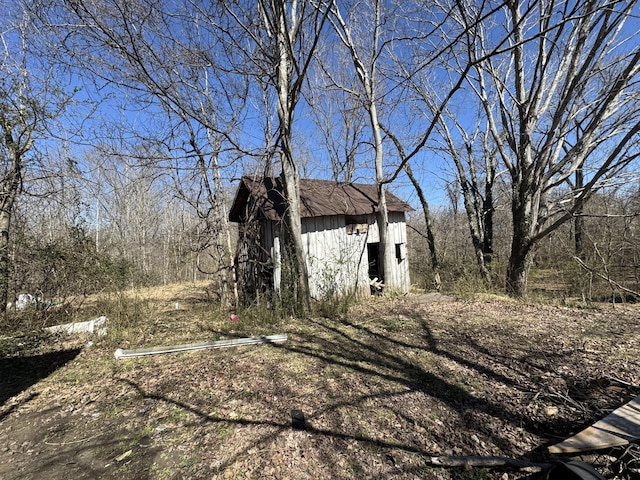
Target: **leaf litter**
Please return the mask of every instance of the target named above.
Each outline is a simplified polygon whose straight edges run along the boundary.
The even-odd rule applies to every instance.
[[[136,346],[134,337],[127,337],[133,348],[158,345],[173,339],[207,340],[214,334],[228,338],[272,334],[274,329],[289,335],[288,343],[115,360],[113,339],[97,339],[93,347],[80,349],[72,338],[46,337],[29,343],[27,348],[4,348],[0,376],[11,379],[0,404],[0,478],[215,478],[508,478],[529,478],[530,473],[496,470],[432,467],[430,459],[436,456],[503,456],[545,463],[551,461],[545,447],[570,435],[636,396],[639,383],[640,311],[636,306],[603,306],[589,310],[550,305],[534,305],[498,299],[463,301],[434,295],[372,300],[354,306],[341,318],[290,319],[277,325],[229,321],[229,314],[206,309],[206,302],[179,301],[188,313],[159,309]],[[622,470],[617,452],[603,452],[610,462],[598,467],[611,478],[630,478],[638,466],[633,455]],[[38,373],[45,355],[60,355],[57,366],[44,374]],[[303,411],[306,429],[291,428],[291,410]],[[607,376],[623,380],[629,387],[606,380]],[[164,325],[159,334],[153,326]]]

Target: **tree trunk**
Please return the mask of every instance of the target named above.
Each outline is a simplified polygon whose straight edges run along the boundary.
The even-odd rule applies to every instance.
[[[386,291],[391,288],[392,280],[392,271],[391,267],[392,263],[392,248],[390,248],[389,241],[388,224],[389,224],[387,207],[386,204],[386,197],[384,189],[384,184],[378,181],[378,205],[377,220],[379,232],[379,254],[382,265],[382,280]]]
[[[9,241],[12,213],[15,202],[21,188],[22,159],[20,153],[16,150],[15,145],[12,141],[8,141],[8,148],[11,159],[11,168],[0,186],[0,312],[4,313],[6,311],[10,282],[10,258]],[[10,139],[10,134],[5,136]]]
[[[584,210],[581,202],[575,212],[574,227],[574,232],[575,252],[576,256],[582,260],[584,260],[584,219],[582,216]],[[575,178],[576,182],[575,187],[576,192],[580,193],[584,186],[584,176],[582,166],[575,171]]]
[[[426,233],[427,241],[431,257],[431,266],[434,273],[434,277],[439,277],[439,263],[437,254],[432,222],[429,206],[421,186],[413,174],[412,170],[408,162],[406,162],[404,167],[407,174],[415,189],[422,207],[425,221]],[[440,281],[436,279],[436,284]]]
[[[5,312],[6,310],[8,298],[10,270],[9,239],[9,235],[11,215],[6,211],[0,211],[0,312]]]
[[[379,255],[382,266],[382,280],[387,292],[392,286],[392,275],[393,249],[389,243],[389,218],[384,187],[383,152],[381,129],[378,118],[376,104],[372,101],[368,107],[374,139],[375,149],[375,162],[376,180],[378,191],[378,206],[377,219],[379,234]]]
[[[493,257],[493,242],[494,232],[493,225],[494,215],[493,192],[493,179],[485,184],[485,195],[483,204],[484,226],[483,249],[483,258],[485,266],[488,267],[491,265]]]
[[[277,42],[278,54],[277,73],[277,86],[278,100],[277,104],[281,152],[282,176],[287,206],[285,217],[284,261],[288,262],[291,269],[291,279],[292,285],[284,285],[283,288],[293,288],[296,307],[303,312],[309,311],[311,302],[307,267],[302,238],[299,180],[299,173],[294,157],[291,142],[294,111],[297,100],[297,94],[292,83],[294,60],[290,49],[295,40],[288,37],[289,31],[287,24],[285,6],[276,1]]]
[[[525,194],[520,194],[528,189],[520,185],[520,189],[514,189],[512,204],[512,216],[513,230],[511,250],[507,272],[505,286],[507,294],[516,297],[521,297],[525,295],[527,287],[527,275],[533,247],[530,236],[531,220],[531,199]]]
[[[460,175],[459,180],[463,196],[463,201],[473,247],[479,274],[483,281],[489,282],[489,272],[485,260],[485,254],[486,246],[484,241],[486,238],[486,232],[484,222],[484,211],[480,211],[477,199],[477,194],[472,193],[468,182],[466,178]]]
[[[490,269],[493,257],[493,224],[494,210],[492,189],[493,185],[493,180],[487,179],[485,185],[485,195],[481,203],[481,211],[476,211],[473,213],[477,216],[478,228],[474,233],[473,227],[471,230],[472,241],[475,251],[480,274],[483,280],[488,283],[491,281],[490,273]],[[471,218],[468,219],[471,223]]]
[[[506,293],[515,297],[524,297],[527,287],[527,273],[530,256],[530,247],[522,243],[518,243],[514,235],[510,256],[506,281]]]
[[[350,29],[346,25],[340,14],[339,9],[335,8],[334,12],[343,42],[350,52],[355,71],[365,91],[365,105],[368,115],[373,138],[373,146],[375,154],[374,162],[378,197],[378,205],[377,220],[379,235],[379,250],[380,270],[385,289],[393,288],[392,273],[392,268],[394,260],[394,250],[389,243],[389,234],[388,229],[389,219],[384,188],[385,182],[383,165],[384,153],[382,138],[382,127],[378,118],[376,88],[376,59],[381,55],[378,51],[379,41],[379,28],[381,24],[381,1],[375,1],[375,24],[371,46],[371,55],[372,63],[366,66],[361,59],[355,43],[351,37]]]
[[[291,280],[293,285],[285,285],[284,288],[293,288],[295,299],[298,307],[305,311],[310,311],[310,293],[308,279],[308,272],[303,247],[301,229],[299,178],[294,165],[283,158],[282,167],[282,175],[286,199],[288,207],[285,217],[284,261],[288,262],[291,269]]]
[[[477,265],[478,265],[478,271],[483,282],[488,283],[490,279],[489,269],[487,267],[485,249],[484,243],[476,235],[472,230],[471,238]]]

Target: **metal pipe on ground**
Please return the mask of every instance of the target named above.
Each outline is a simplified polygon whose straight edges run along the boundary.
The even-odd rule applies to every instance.
[[[164,346],[130,350],[117,349],[114,354],[116,359],[137,357],[142,356],[181,352],[201,350],[205,349],[233,347],[244,345],[280,343],[287,341],[287,334],[278,334],[274,335],[225,340],[169,346]]]

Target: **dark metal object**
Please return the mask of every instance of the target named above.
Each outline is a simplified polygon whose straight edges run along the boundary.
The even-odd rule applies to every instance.
[[[580,461],[571,461],[567,462],[558,462],[547,472],[546,480],[606,480],[590,465]]]
[[[293,429],[301,430],[306,429],[306,423],[303,411],[296,409],[291,410],[292,426]]]

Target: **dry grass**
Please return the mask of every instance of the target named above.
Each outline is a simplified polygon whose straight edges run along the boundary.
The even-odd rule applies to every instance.
[[[640,310],[631,306],[587,310],[520,303],[491,298],[463,302],[435,295],[389,300],[376,298],[352,308],[345,317],[277,320],[262,310],[238,312],[240,321],[232,322],[229,310],[209,303],[202,284],[135,292],[111,301],[112,331],[91,348],[81,347],[86,339],[33,340],[11,350],[6,347],[0,374],[9,375],[0,403],[0,478],[268,478],[505,478],[502,471],[433,468],[428,461],[436,455],[501,455],[548,463],[545,446],[568,435],[628,400],[638,392],[601,383],[606,374],[640,385],[637,351],[640,347]],[[245,347],[115,361],[113,349],[172,344],[287,332],[290,341],[282,345]],[[291,429],[291,409],[302,409],[307,419],[307,430]],[[616,464],[606,465],[607,473],[614,479]],[[527,474],[511,472],[509,478],[524,478]]]

